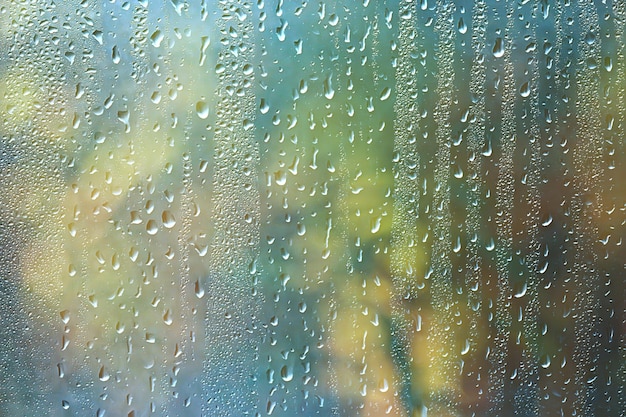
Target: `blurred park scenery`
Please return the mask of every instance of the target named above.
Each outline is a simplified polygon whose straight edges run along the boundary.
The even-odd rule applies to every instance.
[[[626,414],[625,274],[626,168],[624,133],[626,129],[626,5],[623,1],[401,0],[380,1],[242,0],[6,0],[0,3],[0,336],[0,416],[514,416],[617,416]]]

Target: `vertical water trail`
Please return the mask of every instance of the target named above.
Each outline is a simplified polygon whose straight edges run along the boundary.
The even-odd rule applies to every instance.
[[[536,280],[538,309],[533,316],[525,315],[536,321],[537,343],[537,351],[535,360],[538,364],[537,389],[537,415],[545,415],[560,412],[561,404],[555,401],[560,364],[559,351],[553,342],[559,332],[555,325],[554,314],[547,304],[556,291],[554,287],[554,278],[563,261],[565,243],[562,239],[564,226],[563,213],[563,203],[567,197],[561,192],[554,192],[562,189],[565,175],[563,166],[554,162],[563,157],[563,142],[562,135],[567,135],[566,129],[569,121],[567,105],[561,103],[566,96],[567,86],[563,75],[567,70],[565,63],[572,50],[567,41],[568,30],[566,22],[568,10],[563,4],[555,4],[550,13],[550,26],[554,28],[547,38],[539,28],[540,20],[535,28],[535,35],[537,47],[540,52],[537,57],[539,65],[545,61],[545,67],[540,68],[537,88],[539,95],[538,102],[534,105],[544,112],[543,119],[539,119],[541,136],[540,147],[543,159],[541,163],[552,168],[549,172],[538,172],[539,177],[533,179],[541,195],[540,232],[540,246],[537,250],[535,264],[529,267],[529,275]],[[542,36],[546,38],[542,45],[540,40]]]
[[[486,375],[483,376],[486,350],[484,314],[482,304],[487,296],[482,284],[481,279],[483,265],[479,238],[482,234],[481,226],[484,188],[483,167],[482,160],[485,156],[486,122],[485,96],[486,78],[485,54],[487,53],[485,34],[487,23],[487,6],[485,0],[477,0],[472,7],[471,28],[472,38],[471,47],[473,54],[469,89],[470,103],[468,114],[469,122],[467,144],[468,155],[466,179],[468,192],[465,225],[466,258],[465,265],[465,286],[469,311],[474,313],[471,320],[467,343],[462,350],[463,361],[474,362],[472,367],[465,374],[475,385],[473,389],[476,396],[473,406],[477,406],[476,414],[482,412],[483,394],[485,387]]]
[[[334,255],[338,257],[335,274],[335,287],[338,291],[335,298],[336,308],[336,319],[334,325],[335,356],[344,357],[334,361],[334,372],[340,372],[345,376],[336,379],[334,387],[340,398],[354,398],[349,405],[345,402],[339,409],[339,415],[348,414],[354,409],[363,409],[367,390],[360,368],[361,345],[364,330],[359,319],[359,296],[354,287],[357,280],[353,252],[354,241],[359,235],[357,208],[350,204],[351,184],[359,167],[353,165],[352,160],[355,153],[355,140],[360,140],[354,136],[360,134],[349,114],[364,116],[363,107],[354,98],[359,89],[363,88],[361,82],[354,86],[351,76],[358,61],[355,56],[354,65],[350,51],[355,51],[354,43],[359,44],[355,38],[362,37],[362,48],[356,49],[366,57],[364,33],[365,25],[355,25],[349,42],[341,42],[340,35],[344,20],[340,18],[338,23],[330,30],[334,45],[327,68],[331,74],[328,79],[329,85],[332,79],[332,95],[327,106],[332,113],[331,125],[336,129],[334,140],[338,141],[339,164],[336,175],[340,185],[337,191],[337,205],[332,212],[331,216],[333,224],[337,225],[342,252]],[[338,4],[326,11],[331,15],[342,16],[349,13],[349,9],[345,8],[342,13]],[[341,345],[347,339],[351,340],[352,346],[342,352]],[[333,54],[347,56],[347,62],[332,57]],[[365,15],[365,10],[353,10],[356,15]],[[341,119],[347,120],[345,124],[341,123]]]
[[[551,41],[548,34],[541,27],[541,21],[548,17],[547,5],[538,7],[529,3],[518,8],[519,13],[525,16],[534,16],[534,19],[528,18],[530,26],[524,39],[530,44],[534,44],[535,48],[527,48],[525,58],[527,63],[524,71],[527,75],[518,80],[521,96],[516,103],[519,121],[517,128],[517,135],[526,146],[516,150],[514,173],[521,176],[520,185],[515,191],[521,195],[521,202],[518,200],[513,203],[522,205],[524,218],[514,218],[513,233],[516,233],[512,269],[521,268],[516,277],[511,276],[513,283],[513,318],[518,321],[516,334],[511,335],[520,351],[519,368],[515,392],[514,409],[517,414],[526,415],[538,415],[538,346],[538,279],[540,246],[539,241],[539,222],[541,201],[539,190],[543,174],[542,169],[541,144],[546,140],[539,128],[540,120],[544,115],[540,114],[540,108],[548,109],[546,103],[550,102],[544,93],[549,89],[545,84],[545,78],[540,78],[538,66],[546,60],[546,44]],[[516,234],[519,224],[523,234]],[[515,64],[522,66],[522,62]]]
[[[390,136],[393,128],[390,118],[392,107],[393,81],[389,75],[393,70],[393,61],[388,59],[390,52],[385,49],[391,34],[393,13],[376,2],[364,1],[363,26],[365,31],[357,49],[362,55],[359,69],[356,58],[348,69],[352,74],[348,85],[353,86],[354,99],[349,102],[347,111],[352,129],[347,138],[352,147],[349,159],[354,159],[353,171],[350,175],[350,208],[357,208],[360,219],[356,219],[355,233],[348,241],[353,254],[350,267],[354,269],[353,283],[360,287],[357,291],[359,317],[357,337],[360,343],[357,359],[360,370],[360,394],[365,396],[362,414],[400,416],[402,411],[400,400],[395,394],[393,380],[394,368],[391,357],[392,353],[386,340],[390,332],[383,317],[387,312],[391,295],[381,292],[381,276],[384,283],[388,284],[388,277],[371,265],[389,265],[390,207],[393,202],[390,190],[392,175]],[[353,83],[352,79],[361,79],[361,73],[365,79],[370,79],[371,83]],[[356,105],[361,111],[351,116]],[[359,103],[364,96],[365,102]]]
[[[409,359],[417,318],[411,318],[409,307],[403,307],[403,298],[417,296],[417,275],[421,268],[419,264],[420,254],[418,250],[419,189],[420,153],[417,147],[419,113],[415,110],[418,93],[417,82],[417,70],[413,60],[417,53],[415,22],[417,10],[416,1],[405,0],[399,3],[398,14],[397,62],[395,69],[395,78],[396,92],[394,104],[393,197],[393,212],[391,234],[390,272],[393,283],[391,305],[391,329],[393,333],[393,357],[396,375],[393,386],[400,396],[399,401],[404,407],[405,415],[413,415],[413,410],[423,399],[412,397],[417,394],[412,388],[412,367]]]
[[[616,27],[615,34],[617,41],[615,59],[616,84],[613,96],[617,102],[616,123],[618,127],[615,133],[616,137],[614,145],[616,149],[614,157],[615,162],[614,181],[615,187],[612,191],[618,195],[614,199],[614,206],[610,208],[614,213],[616,228],[616,235],[613,243],[614,247],[612,254],[617,259],[613,261],[617,266],[615,270],[620,268],[619,263],[623,261],[624,249],[623,241],[626,230],[626,211],[624,206],[626,198],[619,185],[626,176],[626,171],[623,138],[626,131],[626,109],[622,100],[626,95],[626,2],[615,1],[613,5],[614,18]],[[623,387],[626,383],[626,331],[620,329],[621,324],[626,320],[626,285],[623,284],[624,280],[619,278],[614,276],[611,287],[614,304],[612,310],[616,315],[615,328],[610,330],[617,346],[614,356],[620,359],[620,366],[614,371],[616,387]],[[617,396],[617,410],[626,410],[626,392],[621,388]]]
[[[512,258],[513,244],[512,227],[515,184],[513,159],[516,140],[515,111],[514,103],[518,100],[512,53],[514,39],[516,35],[513,17],[513,6],[506,5],[507,20],[503,35],[493,46],[493,53],[496,58],[503,60],[501,75],[501,111],[498,153],[499,159],[496,175],[495,206],[496,218],[491,220],[496,222],[496,232],[495,243],[492,239],[484,244],[487,251],[495,251],[495,259],[497,278],[495,284],[495,299],[491,299],[493,315],[491,319],[491,332],[493,353],[489,355],[491,359],[491,370],[489,376],[491,415],[501,415],[506,406],[507,389],[506,385],[511,375],[507,375],[508,346],[512,321],[510,307],[511,288],[510,284],[509,269]]]
[[[602,202],[598,187],[603,164],[602,157],[602,128],[600,122],[599,84],[600,72],[599,66],[601,61],[600,48],[601,37],[596,8],[592,0],[579,3],[577,23],[582,29],[578,43],[579,58],[576,79],[577,102],[576,113],[576,142],[571,156],[574,173],[573,183],[579,193],[572,206],[575,252],[575,259],[572,269],[575,298],[573,302],[574,333],[575,337],[572,360],[576,363],[588,363],[594,365],[576,368],[574,379],[577,394],[573,400],[575,409],[587,415],[595,415],[593,400],[598,394],[593,383],[596,379],[592,370],[598,366],[599,344],[597,337],[589,337],[595,333],[599,303],[596,294],[599,283],[597,268],[598,262],[596,251],[592,250],[597,244],[599,238],[596,222],[602,215]]]
[[[595,331],[597,335],[594,354],[597,358],[593,376],[588,377],[594,387],[596,402],[594,406],[596,415],[612,415],[621,413],[614,400],[624,396],[621,389],[624,385],[626,375],[623,371],[624,357],[619,355],[619,346],[615,334],[623,325],[626,314],[626,300],[624,296],[624,280],[619,281],[624,267],[622,246],[616,236],[624,236],[623,232],[625,223],[618,216],[620,212],[617,207],[626,207],[626,195],[621,187],[626,177],[622,168],[624,136],[623,114],[624,98],[622,89],[624,85],[623,55],[620,56],[620,44],[623,45],[623,2],[614,1],[597,4],[598,24],[601,37],[599,63],[599,78],[598,93],[600,109],[599,120],[602,129],[598,160],[601,165],[597,169],[597,184],[600,203],[596,216],[597,241],[595,247],[597,258],[597,273],[598,279],[595,296],[597,300]],[[622,364],[622,374],[619,370],[617,363]]]
[[[259,300],[252,294],[253,277],[249,268],[255,257],[259,242],[259,192],[257,186],[257,176],[259,152],[254,138],[255,102],[254,90],[253,21],[249,2],[236,2],[220,2],[219,41],[216,69],[218,73],[216,120],[214,132],[214,164],[212,208],[214,215],[214,236],[209,250],[212,269],[206,285],[208,304],[205,322],[207,355],[204,360],[203,385],[205,389],[203,411],[204,415],[243,415],[258,406],[254,383],[255,361],[257,313]]]
[[[459,378],[459,364],[457,356],[456,336],[458,329],[453,326],[456,299],[453,294],[452,267],[450,256],[452,248],[451,236],[450,195],[450,177],[451,115],[454,93],[453,83],[454,77],[454,41],[455,32],[453,26],[454,3],[444,0],[436,2],[437,11],[434,32],[439,37],[435,53],[437,65],[436,92],[438,102],[433,114],[436,127],[435,137],[436,143],[436,152],[434,172],[434,193],[432,203],[431,221],[433,232],[433,244],[431,257],[433,286],[431,291],[432,307],[437,315],[433,320],[432,327],[428,337],[431,361],[429,365],[434,373],[445,382],[437,389],[432,390],[429,402],[435,415],[456,409],[458,400]]]

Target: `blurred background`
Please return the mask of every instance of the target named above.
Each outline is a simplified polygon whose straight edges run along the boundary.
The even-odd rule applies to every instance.
[[[624,150],[626,75],[624,68],[626,6],[618,1],[363,1],[95,0],[8,0],[0,5],[0,314],[0,416],[507,416],[616,416],[626,414],[625,269],[626,172]]]

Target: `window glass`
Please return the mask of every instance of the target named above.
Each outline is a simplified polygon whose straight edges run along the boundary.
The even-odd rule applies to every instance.
[[[394,0],[390,1],[176,0],[8,0],[0,5],[0,336],[0,416],[499,416],[622,415],[626,413],[624,237],[626,216],[624,149],[626,74],[624,66],[626,7],[621,1]]]

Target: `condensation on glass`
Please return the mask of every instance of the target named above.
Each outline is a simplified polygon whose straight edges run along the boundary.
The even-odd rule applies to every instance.
[[[626,5],[621,1],[375,1],[81,0],[11,0],[0,4],[0,318],[0,415],[107,416],[613,416],[626,414],[625,274],[626,168],[624,164]]]

